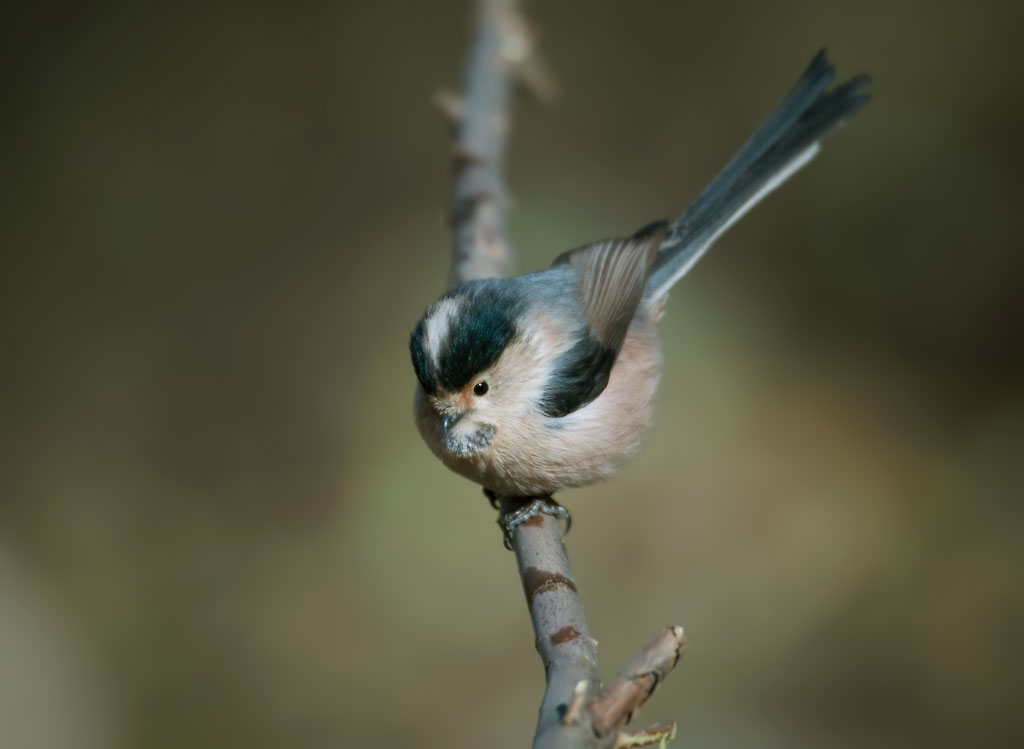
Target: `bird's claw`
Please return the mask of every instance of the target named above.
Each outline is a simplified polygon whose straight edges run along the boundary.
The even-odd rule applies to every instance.
[[[540,497],[531,500],[514,510],[501,512],[497,521],[503,532],[505,548],[511,550],[516,529],[521,525],[541,513],[547,514],[565,521],[563,535],[569,532],[572,522],[571,515],[567,509],[556,502],[550,497]],[[494,505],[497,501],[497,497],[492,497],[493,493],[486,494]]]

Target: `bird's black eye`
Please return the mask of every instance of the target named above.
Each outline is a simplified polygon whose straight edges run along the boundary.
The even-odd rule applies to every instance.
[[[474,394],[478,396],[484,396],[488,391],[488,385],[486,381],[481,381],[476,383],[473,389]]]

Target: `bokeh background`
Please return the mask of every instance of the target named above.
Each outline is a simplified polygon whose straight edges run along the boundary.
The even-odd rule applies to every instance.
[[[420,442],[412,425],[407,333],[447,276],[448,131],[429,101],[438,88],[457,86],[472,22],[467,1],[23,5],[5,13],[0,46],[2,99],[0,501],[0,722],[3,747],[523,747],[529,742],[544,680],[514,568],[479,490],[445,471]],[[1024,445],[1024,253],[1021,244],[1024,13],[1017,2],[565,2],[530,6],[562,94],[554,104],[517,106],[509,156],[510,230],[520,271],[539,269],[564,249],[680,213],[793,83],[822,44],[844,76],[872,72],[875,101],[829,141],[820,158],[734,228],[674,293],[663,326],[667,356],[657,425],[642,455],[609,484],[563,494],[576,519],[568,549],[608,676],[663,623],[685,624],[691,649],[641,720],[678,719],[681,745],[725,747],[1020,746]]]

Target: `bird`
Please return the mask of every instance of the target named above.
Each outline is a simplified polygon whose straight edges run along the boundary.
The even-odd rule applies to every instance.
[[[656,221],[627,236],[590,243],[559,255],[548,269],[516,277],[473,280],[449,290],[428,307],[412,331],[409,344],[415,374],[414,417],[420,436],[446,467],[480,485],[488,495],[519,499],[527,504],[512,517],[500,519],[508,543],[518,524],[541,511],[569,519],[566,511],[553,498],[555,491],[605,480],[637,453],[653,420],[654,400],[663,364],[658,328],[670,290],[726,230],[818,153],[821,140],[868,104],[870,78],[862,74],[830,89],[836,73],[823,50],[816,55],[795,85],[731,160],[675,222]]]

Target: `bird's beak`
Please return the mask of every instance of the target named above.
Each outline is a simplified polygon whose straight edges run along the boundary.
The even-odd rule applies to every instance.
[[[441,424],[444,432],[446,433],[461,419],[465,412],[453,413],[449,412],[441,416]]]

